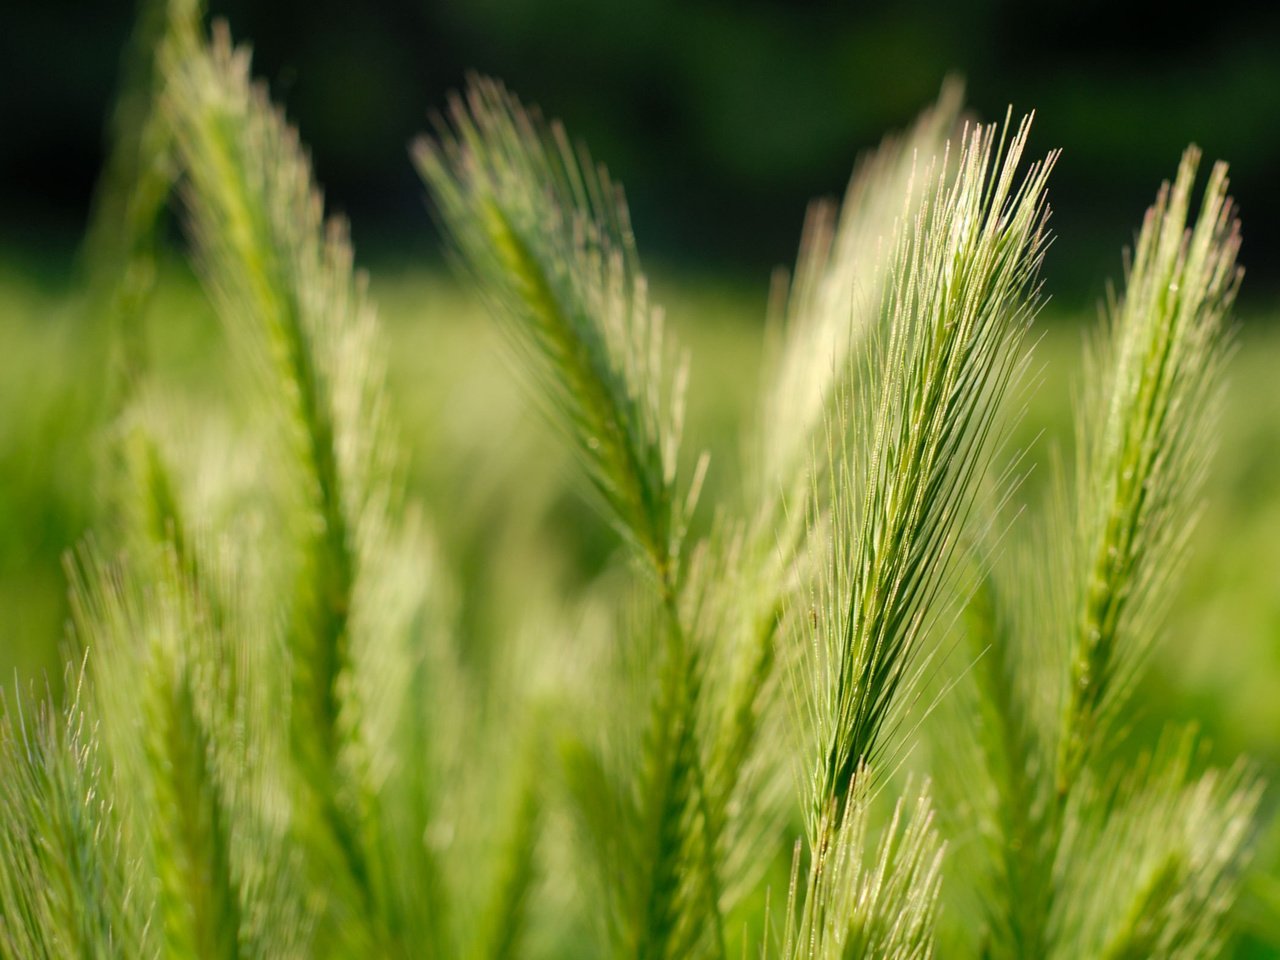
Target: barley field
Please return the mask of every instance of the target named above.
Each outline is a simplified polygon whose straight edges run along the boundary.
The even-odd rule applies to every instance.
[[[417,269],[373,264],[371,286],[390,345],[388,383],[409,463],[407,484],[447,547],[453,574],[468,595],[466,615],[489,635],[520,619],[529,597],[581,593],[609,567],[618,548],[595,510],[584,505],[569,454],[512,375],[509,354],[476,292],[440,266]],[[1240,321],[1216,450],[1187,568],[1134,710],[1140,724],[1154,730],[1167,721],[1196,722],[1220,761],[1247,753],[1273,782],[1280,770],[1280,393],[1272,383],[1280,355],[1280,334],[1269,316],[1247,316]],[[0,657],[6,698],[23,689],[61,696],[69,641],[67,558],[101,522],[104,494],[90,478],[101,475],[109,426],[99,399],[104,373],[104,344],[89,332],[72,262],[47,260],[18,267],[10,256],[2,284],[4,428],[0,435],[0,564]],[[729,488],[741,457],[736,427],[751,408],[760,378],[766,286],[666,274],[657,280],[657,294],[692,358],[688,434],[711,452],[708,490]],[[167,261],[146,319],[146,337],[166,392],[194,421],[234,417],[235,399],[225,379],[232,362],[214,316],[187,267],[175,258]],[[1020,489],[1028,501],[1044,489],[1054,456],[1071,449],[1070,403],[1079,381],[1084,331],[1097,317],[1062,315],[1049,306],[1037,323],[1034,383],[1009,445],[1034,463]],[[1267,795],[1254,874],[1238,908],[1243,940],[1233,956],[1267,956],[1280,938],[1280,844]]]
[[[1055,152],[1034,147],[1031,117],[975,123],[951,80],[914,123],[860,160],[844,197],[810,209],[792,273],[751,281],[644,264],[623,193],[588,150],[497,81],[474,76],[414,143],[411,156],[453,266],[407,253],[366,264],[325,206],[306,150],[222,22],[181,1],[148,5],[112,127],[113,145],[84,243],[74,255],[0,250],[0,954],[6,957],[425,957],[1132,958],[1265,957],[1280,951],[1280,838],[1275,817],[1280,725],[1280,324],[1265,311],[1238,311],[1240,226],[1226,167],[1188,146],[1175,170],[1152,171],[1152,203],[1088,315],[1049,299]]]

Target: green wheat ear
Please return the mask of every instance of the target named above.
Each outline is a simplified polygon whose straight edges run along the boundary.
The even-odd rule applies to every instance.
[[[1175,738],[1131,778],[1107,771],[1108,754],[1135,681],[1157,636],[1204,486],[1228,348],[1225,324],[1239,285],[1239,225],[1228,197],[1225,164],[1214,165],[1194,222],[1190,211],[1200,152],[1187,150],[1172,185],[1163,185],[1129,259],[1123,294],[1109,303],[1107,331],[1088,364],[1089,401],[1080,412],[1076,552],[1070,556],[1070,681],[1060,722],[1055,773],[1061,823],[1045,828],[1065,844],[1054,869],[1086,879],[1097,868],[1116,870],[1139,885],[1098,904],[1085,932],[1060,919],[1072,907],[1069,896],[1056,905],[1058,948],[1069,956],[1074,938],[1112,930],[1102,948],[1107,956],[1198,956],[1221,948],[1223,915],[1238,886],[1258,801],[1257,782],[1245,769],[1193,773],[1191,737]],[[1106,854],[1071,848],[1078,821],[1100,820]],[[1120,781],[1115,794],[1090,795],[1098,767],[1102,783]]]
[[[829,503],[830,520],[818,513],[813,522],[830,531],[812,540],[826,551],[815,557],[812,616],[803,610],[793,617],[793,645],[809,652],[799,670],[800,701],[809,726],[807,804],[811,840],[816,843],[818,826],[843,806],[858,769],[880,759],[884,734],[897,710],[936,607],[959,531],[974,503],[975,483],[985,468],[995,415],[1017,359],[1017,345],[1036,307],[1036,273],[1046,244],[1044,188],[1053,160],[1033,165],[1020,181],[1016,173],[1030,129],[1026,121],[1007,145],[992,126],[968,133],[953,163],[925,173],[918,214],[901,221],[888,249],[888,276],[875,329],[851,361],[858,382],[831,416],[826,470],[816,472],[828,488],[814,494],[815,504]]]
[[[468,679],[458,668],[447,613],[449,590],[427,524],[407,506],[402,491],[403,459],[389,415],[382,338],[364,277],[355,271],[345,225],[326,218],[298,137],[250,79],[248,59],[218,27],[210,45],[178,46],[166,60],[165,106],[188,181],[190,223],[202,280],[260,387],[282,438],[280,459],[295,492],[283,536],[296,538],[296,590],[286,601],[294,833],[307,858],[315,898],[322,903],[320,939],[332,939],[336,951],[442,955],[499,953],[516,943],[534,875],[540,798],[535,788],[511,810],[464,811],[463,826],[480,834],[505,832],[504,816],[515,820],[493,873],[496,891],[463,890],[432,841],[436,818],[464,791],[461,784],[481,779],[469,770],[449,770],[444,758],[455,749],[439,731],[467,732],[467,746],[484,755],[481,705],[466,702]],[[480,915],[471,925],[453,917]]]
[[[913,185],[913,177],[924,175],[931,158],[939,154],[959,123],[962,101],[961,83],[953,80],[945,84],[938,100],[905,134],[887,137],[878,149],[858,161],[840,206],[828,201],[814,202],[806,216],[794,276],[784,291],[780,281],[775,291],[770,322],[777,341],[769,358],[759,412],[760,496],[769,501],[802,497],[813,450],[823,443],[826,416],[850,377],[860,373],[850,359],[867,338],[875,335],[877,318],[893,266],[889,245],[899,222],[914,217],[924,196]],[[782,521],[781,502],[767,513],[772,524]]]
[[[789,956],[930,956],[941,874],[927,816],[900,842],[891,828],[879,853],[882,876],[859,894],[863,839],[846,837],[847,825],[866,818],[872,766],[886,762],[893,732],[916,683],[925,641],[948,600],[955,546],[972,509],[988,462],[998,406],[1017,366],[1020,340],[1037,308],[1037,273],[1047,241],[1044,191],[1054,156],[1018,174],[1029,130],[1027,119],[1008,142],[993,126],[967,131],[958,149],[926,168],[883,250],[885,279],[876,314],[851,355],[827,420],[827,453],[815,469],[810,507],[809,602],[789,614],[798,725],[804,734],[802,788],[810,866],[804,888],[791,896],[800,908]]]
[[[593,487],[620,532],[637,546],[668,590],[672,587],[689,506],[675,479],[683,413],[683,371],[666,336],[661,312],[650,303],[646,278],[640,269],[627,211],[620,190],[584,151],[575,152],[559,125],[546,126],[495,82],[476,78],[464,98],[455,99],[436,139],[421,139],[414,148],[419,170],[432,191],[441,221],[511,331],[514,343],[532,362],[544,397],[572,439]]]
[[[361,786],[358,705],[352,698],[353,653],[350,620],[360,569],[361,524],[370,503],[381,505],[380,478],[351,456],[367,449],[381,451],[380,422],[369,414],[381,408],[371,380],[350,382],[351,374],[366,377],[371,319],[351,270],[351,255],[342,233],[327,228],[296,136],[250,83],[248,57],[233,51],[225,32],[208,48],[192,45],[177,48],[167,60],[166,108],[189,184],[188,200],[199,262],[220,313],[261,370],[260,378],[283,421],[298,488],[305,491],[298,515],[305,518],[294,625],[290,629],[293,681],[291,708],[296,752],[302,774],[313,790],[314,815],[357,895],[369,895],[369,864],[360,837]],[[352,350],[350,362],[342,362],[341,350]]]
[[[596,844],[612,902],[609,933],[618,952],[636,956],[723,956],[722,823],[736,779],[709,783],[704,650],[686,611],[692,588],[686,577],[683,538],[699,480],[684,494],[677,480],[683,385],[659,310],[650,305],[621,193],[583,151],[576,156],[559,126],[548,127],[492,81],[474,80],[465,99],[454,100],[448,125],[441,123],[437,140],[421,140],[415,151],[421,173],[432,190],[441,220],[511,331],[513,341],[536,372],[542,396],[573,442],[595,494],[621,535],[635,547],[653,575],[657,607],[644,629],[656,638],[654,664],[645,665],[644,728],[635,769],[622,772],[618,784],[583,744],[574,745],[570,773],[584,823],[598,821],[594,806],[612,807],[619,795],[626,797],[618,826],[632,855],[620,864],[606,860],[617,838]]]
[[[1172,185],[1166,184],[1148,213],[1128,263],[1123,293],[1108,304],[1107,327],[1090,360],[1087,402],[1079,422],[1078,515],[1071,681],[1059,767],[1059,781],[1069,780],[1107,736],[1110,722],[1124,701],[1155,635],[1182,558],[1213,447],[1212,431],[1228,352],[1225,324],[1243,274],[1236,263],[1240,242],[1239,224],[1228,196],[1225,164],[1214,165],[1194,224],[1189,217],[1200,151],[1188,149]]]
[[[1222,949],[1225,906],[1236,896],[1257,805],[1257,781],[1245,767],[1196,773],[1192,736],[1168,737],[1168,742],[1129,773],[1113,770],[1132,688],[1156,638],[1200,497],[1212,445],[1210,432],[1228,350],[1224,325],[1241,277],[1235,262],[1240,238],[1221,163],[1213,168],[1198,217],[1190,216],[1199,152],[1186,152],[1174,184],[1163,186],[1129,257],[1124,291],[1108,303],[1107,324],[1088,358],[1085,401],[1078,410],[1075,490],[1062,479],[1036,536],[1017,545],[1018,564],[1000,563],[971,609],[970,625],[979,643],[990,645],[991,666],[975,671],[986,718],[978,754],[995,803],[983,816],[991,844],[988,876],[979,886],[987,915],[983,948],[993,956],[1203,956]]]

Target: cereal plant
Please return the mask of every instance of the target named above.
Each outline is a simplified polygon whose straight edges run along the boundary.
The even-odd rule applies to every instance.
[[[578,488],[619,548],[596,577],[560,594],[512,596],[495,637],[458,612],[472,584],[435,530],[451,504],[418,501],[406,488],[407,453],[386,379],[387,346],[343,222],[328,217],[300,139],[251,76],[250,56],[189,0],[144,5],[88,243],[88,297],[107,352],[109,416],[98,528],[67,561],[73,612],[62,704],[31,690],[0,711],[0,954],[11,957],[364,957],[1195,958],[1224,952],[1259,818],[1260,782],[1247,763],[1212,768],[1194,730],[1169,729],[1150,742],[1133,721],[1132,694],[1161,628],[1206,480],[1238,282],[1238,226],[1221,163],[1198,191],[1199,153],[1192,147],[1149,211],[1091,344],[1076,411],[1076,435],[1042,504],[1013,508],[1025,463],[1006,441],[1033,355],[1055,153],[1032,158],[1030,117],[986,125],[965,118],[954,82],[912,128],[859,161],[843,201],[811,209],[793,278],[776,295],[756,407],[741,425],[741,462],[713,462],[685,432],[684,389],[699,368],[650,291],[621,189],[572,137],[490,79],[473,78],[411,151],[460,270],[487,304],[527,392],[574,454]],[[190,410],[166,394],[136,327],[155,284],[159,216],[178,210],[191,262],[233,352],[227,410]]]

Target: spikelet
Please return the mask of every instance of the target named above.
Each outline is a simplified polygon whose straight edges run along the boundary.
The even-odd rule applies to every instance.
[[[573,150],[559,125],[546,126],[495,82],[475,78],[464,98],[455,99],[436,140],[422,138],[414,148],[419,170],[431,189],[442,224],[510,329],[517,349],[526,355],[541,387],[539,395],[572,439],[593,488],[617,528],[646,558],[667,590],[676,582],[675,564],[697,482],[689,494],[681,494],[675,477],[683,416],[683,370],[665,333],[662,312],[650,303],[647,280],[640,269],[622,192],[585,152]]]
[[[1200,153],[1193,148],[1185,153],[1173,186],[1166,184],[1147,215],[1128,266],[1124,294],[1109,304],[1107,334],[1090,360],[1087,400],[1078,424],[1080,456],[1077,473],[1078,542],[1072,581],[1076,590],[1071,646],[1073,661],[1059,775],[1068,780],[1107,732],[1108,723],[1126,697],[1158,627],[1182,558],[1213,447],[1211,431],[1227,352],[1224,326],[1241,278],[1236,259],[1240,242],[1239,225],[1226,192],[1226,166],[1218,163],[1212,171],[1193,226],[1188,216]]]
[[[843,804],[858,768],[880,761],[885,730],[900,712],[923,639],[934,617],[955,545],[988,459],[989,432],[1018,355],[1015,349],[1035,309],[1035,276],[1046,244],[1044,190],[1052,159],[1032,166],[1020,182],[1015,178],[1030,126],[1026,120],[1007,144],[993,127],[972,129],[960,146],[953,171],[946,162],[923,175],[918,213],[900,223],[889,252],[889,272],[875,333],[850,360],[867,382],[835,409],[828,426],[827,468],[818,472],[827,488],[812,501],[831,504],[829,521],[816,513],[812,521],[823,535],[814,537],[809,606],[792,611],[791,644],[805,653],[796,667],[797,696],[807,727],[804,761],[810,835]]]

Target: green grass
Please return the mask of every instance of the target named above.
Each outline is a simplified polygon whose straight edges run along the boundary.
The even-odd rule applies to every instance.
[[[10,671],[0,730],[0,950],[11,956],[407,956],[832,957],[1194,957],[1279,944],[1266,777],[1276,772],[1275,699],[1278,413],[1269,383],[1280,340],[1264,323],[1246,325],[1229,349],[1237,236],[1220,166],[1195,202],[1196,152],[1158,197],[1102,322],[1044,311],[1039,282],[1054,154],[1034,162],[1028,123],[961,127],[958,89],[858,167],[844,202],[813,209],[795,274],[766,315],[755,292],[644,273],[621,193],[584,151],[493,82],[476,80],[413,154],[469,280],[358,272],[343,224],[326,220],[304,151],[220,26],[207,39],[184,3],[143,20],[82,281],[43,289],[15,271],[0,278],[5,420],[0,607]],[[182,212],[186,253],[163,248],[153,227],[166,200]]]
[[[1280,357],[1280,328],[1266,314],[1244,317],[1226,377],[1228,392],[1203,520],[1196,531],[1188,569],[1155,664],[1152,698],[1175,697],[1161,712],[1202,717],[1225,754],[1242,750],[1280,762],[1280,670],[1280,600],[1271,577],[1280,556],[1280,412],[1271,378]],[[579,579],[595,575],[608,545],[573,498],[569,468],[552,434],[508,373],[502,339],[487,322],[483,301],[454,277],[438,270],[380,269],[374,264],[371,283],[390,345],[389,385],[405,438],[411,490],[423,501],[458,504],[443,518],[446,534],[460,543],[493,515],[500,525],[528,524],[511,513],[535,497],[582,521],[539,544]],[[67,607],[63,558],[91,527],[96,495],[84,482],[101,424],[87,396],[98,371],[96,344],[77,334],[85,325],[77,296],[14,268],[0,278],[0,322],[4,330],[4,408],[21,413],[5,418],[0,457],[6,482],[0,496],[4,520],[2,596],[6,639],[0,650],[5,687],[32,680],[62,685],[60,653]],[[694,364],[689,395],[689,433],[712,451],[708,490],[728,488],[727,469],[741,453],[734,431],[754,400],[764,315],[760,289],[743,289],[740,282],[672,275],[658,279],[659,297],[679,323]],[[191,405],[227,401],[224,375],[230,361],[211,312],[187,269],[169,259],[145,324],[158,378]],[[1014,427],[1011,448],[1027,450],[1032,463],[1020,500],[1044,484],[1051,450],[1069,448],[1072,389],[1078,379],[1083,331],[1094,317],[1060,315],[1051,307],[1040,323],[1032,370],[1039,386],[1027,395],[1027,414]]]
[[[461,613],[478,635],[497,635],[521,621],[517,598],[550,579],[557,590],[588,583],[600,574],[614,548],[574,489],[572,462],[508,371],[502,340],[487,322],[482,301],[453,277],[436,271],[380,271],[375,267],[371,282],[390,344],[389,385],[408,455],[408,488],[422,502],[454,505],[437,516],[440,540],[470,592]],[[1266,317],[1246,317],[1227,375],[1226,417],[1187,571],[1147,679],[1137,693],[1140,723],[1153,730],[1163,721],[1196,718],[1221,760],[1247,751],[1274,777],[1280,765],[1280,612],[1273,578],[1280,561],[1280,410],[1271,381],[1280,356],[1280,334]],[[0,596],[2,670],[10,694],[32,682],[60,689],[68,594],[63,558],[88,533],[98,504],[82,473],[101,423],[77,396],[96,369],[93,345],[73,334],[83,323],[74,297],[9,272],[0,291],[4,329],[6,408],[25,411],[7,422],[0,459],[5,465],[0,507],[6,518]],[[687,431],[712,450],[706,497],[732,487],[728,467],[741,455],[734,431],[756,397],[752,379],[760,364],[761,293],[722,282],[661,277],[656,285],[694,360]],[[231,361],[191,274],[170,260],[145,323],[158,378],[184,408],[231,401],[223,379]],[[1018,498],[1027,502],[1044,486],[1049,450],[1071,445],[1069,419],[1084,327],[1092,318],[1051,314],[1041,321],[1034,368],[1042,373],[1011,443],[1036,463]],[[1273,906],[1249,905],[1244,916],[1274,938]],[[1280,870],[1280,843],[1265,845],[1259,871]],[[780,897],[786,874],[774,886]]]

